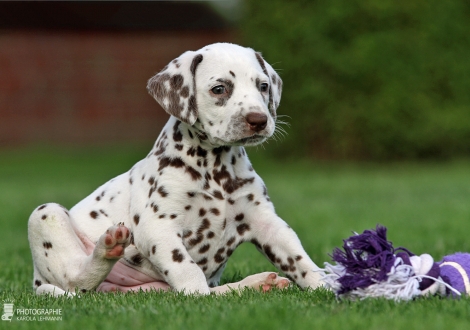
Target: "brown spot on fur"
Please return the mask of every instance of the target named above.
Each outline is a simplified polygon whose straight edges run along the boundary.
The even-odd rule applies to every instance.
[[[174,262],[178,262],[181,263],[184,259],[184,255],[182,254],[181,253],[179,249],[174,249],[172,252],[172,258]]]
[[[231,246],[235,241],[236,239],[237,238],[233,237],[228,240],[226,245],[229,246]]]
[[[204,238],[204,236],[203,235],[198,233],[195,238],[193,238],[187,243],[191,246],[194,246],[202,242]]]
[[[96,219],[98,216],[99,215],[98,212],[94,211],[92,211],[91,213],[90,211],[90,216],[94,219]]]
[[[256,239],[252,239],[251,242],[251,243],[255,245],[257,249],[262,250],[262,248],[260,244]]]
[[[208,261],[207,258],[204,258],[196,262],[198,265],[203,265],[207,264]]]
[[[197,231],[196,237],[190,240],[189,240],[188,244],[191,246],[197,245],[198,244],[203,241],[204,237],[203,233],[206,229],[210,228],[210,221],[206,218],[205,217],[202,221],[202,222]]]
[[[188,105],[188,109],[190,114],[192,113],[193,115],[194,113],[195,117],[198,111],[197,108],[197,104],[196,99],[194,95],[191,95],[189,98]]]
[[[214,257],[214,260],[218,263],[222,263],[225,259],[222,255],[222,254],[225,250],[225,248],[220,248],[222,249],[219,249]]]
[[[198,180],[202,178],[202,176],[197,170],[190,166],[186,166],[186,167],[185,171],[190,174],[191,177],[194,181]]]
[[[173,139],[175,142],[179,142],[182,141],[183,136],[178,127],[181,123],[181,121],[177,120],[173,128],[174,132],[173,135]]]
[[[152,208],[154,213],[157,213],[159,209],[157,205],[155,203],[155,206],[154,204]]]
[[[241,214],[237,214],[235,217],[235,220],[238,221],[240,221],[244,219],[244,215],[243,213],[239,213]]]
[[[263,249],[268,258],[274,263],[276,259],[276,255],[272,252],[271,246],[267,244],[264,244],[263,247]]]
[[[214,190],[213,192],[213,196],[218,199],[220,200],[224,200],[224,198],[222,192],[221,192],[218,190]]]
[[[184,79],[182,75],[178,74],[172,76],[169,81],[170,83],[170,88],[174,89],[175,90],[179,90],[182,86],[184,82]]]
[[[183,167],[185,168],[185,172],[189,174],[193,180],[198,180],[202,178],[202,175],[196,170],[193,167],[186,165],[182,159],[177,157],[177,158],[162,157],[159,162],[159,167],[158,171],[160,171],[166,167],[169,166],[177,168],[181,168]]]
[[[204,149],[199,146],[197,148],[197,156],[205,158],[207,155],[207,150]]]
[[[47,215],[44,215],[40,218],[43,220],[45,220],[47,217]]]
[[[193,58],[190,68],[190,70],[193,76],[195,75],[195,73],[196,69],[200,62],[202,62],[203,58],[203,57],[200,53]]]
[[[226,180],[225,181],[222,186],[224,190],[228,193],[232,193],[236,190],[242,187],[246,184],[255,182],[254,181],[254,177],[244,179],[236,177],[237,178],[233,179],[232,178],[225,165],[222,165],[221,169],[219,171],[215,169],[213,171],[213,178],[216,183],[220,185],[222,180]]]
[[[206,244],[204,245],[200,248],[198,252],[202,254],[203,253],[207,252],[210,248],[210,244]]]
[[[152,254],[155,254],[156,252],[156,245],[153,245],[152,248]]]
[[[43,242],[43,247],[46,249],[51,249],[52,247],[52,243],[50,242]]]
[[[239,233],[240,236],[244,235],[245,231],[246,231],[250,230],[250,226],[248,224],[244,223],[241,224],[236,228],[238,233]]]
[[[158,191],[159,194],[163,197],[167,197],[168,195],[168,193],[163,186],[160,186],[157,191]]]
[[[133,219],[135,224],[138,225],[140,220],[140,216],[137,214],[135,215],[134,215]]]
[[[187,155],[193,157],[194,157],[194,156],[196,153],[196,149],[194,147],[190,147],[187,151]]]
[[[256,58],[262,69],[265,74],[269,77],[269,75],[266,69],[265,62],[264,64],[264,59],[262,57],[260,53],[256,52],[255,53]]]
[[[181,97],[186,98],[189,96],[189,88],[188,86],[184,86],[181,91],[180,94]]]
[[[44,204],[40,206],[40,208],[39,206],[37,210],[41,210],[45,208],[46,206],[47,208],[47,204]]]
[[[205,230],[209,228],[210,228],[210,222],[207,218],[203,218],[201,226],[198,229],[198,233],[200,233]]]
[[[159,166],[158,171],[160,171],[165,168],[165,167],[170,166],[177,168],[181,168],[181,167],[185,166],[185,164],[182,159],[177,157],[177,158],[162,157],[159,162]]]

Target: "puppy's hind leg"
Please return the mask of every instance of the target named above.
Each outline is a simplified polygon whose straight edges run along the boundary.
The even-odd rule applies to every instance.
[[[107,232],[102,235],[98,241],[96,247],[86,245],[80,240],[71,224],[69,212],[58,204],[51,203],[40,206],[31,214],[28,224],[28,236],[34,264],[34,272],[33,287],[38,294],[47,293],[55,295],[62,294],[66,291],[73,292],[77,288],[81,290],[94,290],[106,277],[116,262],[123,254],[125,248],[129,243],[129,230],[125,227],[120,225],[110,227]],[[92,252],[89,256],[87,250]]]

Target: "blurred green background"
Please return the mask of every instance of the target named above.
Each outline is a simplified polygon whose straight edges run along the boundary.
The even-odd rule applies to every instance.
[[[274,148],[275,154],[296,156],[303,155],[319,159],[359,159],[380,160],[445,158],[468,156],[470,149],[470,2],[463,0],[442,1],[430,0],[405,1],[401,0],[352,0],[308,1],[259,0],[245,2],[246,13],[243,17],[241,27],[243,42],[263,52],[264,57],[277,68],[285,84],[279,113],[289,115],[291,126],[286,140]]]
[[[228,0],[224,1],[93,2],[58,2],[0,3],[0,148],[27,144],[106,145],[129,143],[151,145],[168,117],[147,93],[145,88],[146,80],[174,58],[189,49],[195,50],[209,43],[227,41],[249,46],[260,52],[278,71],[285,84],[279,112],[290,125],[285,138],[266,147],[266,153],[285,158],[305,157],[318,160],[369,160],[374,161],[463,158],[470,155],[470,2],[466,0],[437,1],[371,0],[293,0]]]

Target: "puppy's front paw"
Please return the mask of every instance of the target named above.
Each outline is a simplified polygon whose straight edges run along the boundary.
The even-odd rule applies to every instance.
[[[130,241],[130,230],[122,223],[118,224],[107,229],[106,233],[101,236],[99,240],[97,245],[100,245],[104,248],[105,252],[104,258],[108,259],[117,259],[121,258],[124,254],[125,248],[129,245]]]
[[[289,284],[290,280],[286,278],[278,276],[275,272],[265,272],[246,277],[245,279],[241,281],[242,286],[249,287],[265,292],[269,291],[273,288],[277,288],[282,289],[286,288]]]

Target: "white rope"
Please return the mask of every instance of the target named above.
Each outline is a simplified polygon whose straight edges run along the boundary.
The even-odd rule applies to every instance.
[[[339,296],[346,297],[353,300],[358,299],[362,300],[368,298],[377,298],[382,297],[388,299],[392,299],[396,301],[403,300],[410,300],[424,293],[419,288],[419,283],[422,279],[427,278],[434,280],[438,284],[443,285],[456,294],[460,296],[460,292],[445,282],[440,278],[436,278],[426,275],[414,275],[416,270],[410,265],[404,264],[403,260],[397,257],[392,268],[388,274],[387,280],[382,282],[377,282],[365,288],[358,288]],[[339,265],[332,265],[325,262],[325,268],[322,274],[322,279],[327,287],[337,292],[341,289],[341,285],[337,280],[346,274],[345,266]]]

